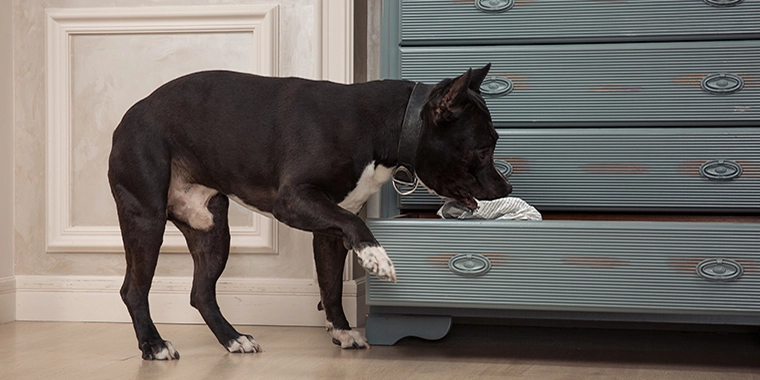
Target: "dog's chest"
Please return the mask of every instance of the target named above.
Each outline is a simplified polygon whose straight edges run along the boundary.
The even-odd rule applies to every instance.
[[[339,206],[354,213],[357,213],[370,196],[380,190],[381,186],[386,182],[390,180],[392,169],[381,165],[376,167],[374,161],[368,164],[363,171],[355,187],[349,193],[339,204]]]

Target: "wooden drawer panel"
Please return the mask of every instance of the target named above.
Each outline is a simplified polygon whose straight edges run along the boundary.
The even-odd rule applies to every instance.
[[[760,315],[760,227],[750,223],[581,222],[550,221],[536,222],[413,220],[384,220],[369,220],[370,227],[393,261],[398,275],[398,283],[382,282],[369,275],[368,304],[382,306],[463,307],[547,310],[725,314],[740,315]],[[466,260],[468,254],[487,258],[491,269],[480,275],[461,275],[450,269],[449,262],[454,256],[459,267],[480,269],[478,260],[471,266]],[[705,279],[717,273],[736,278],[724,280]]]
[[[457,44],[503,44],[514,43],[600,41],[638,41],[643,40],[732,38],[741,33],[743,38],[760,35],[760,0],[746,0],[732,6],[722,7],[709,5],[708,1],[689,0],[585,1],[550,0],[486,0],[482,2],[509,8],[500,12],[490,12],[477,7],[481,1],[421,0],[403,0],[399,9],[392,10],[400,13],[401,44],[410,45]],[[399,6],[392,1],[391,6]]]
[[[705,211],[757,212],[760,208],[760,128],[626,129],[601,128],[597,129],[500,129],[495,158],[511,164],[512,174],[508,177],[514,188],[513,196],[521,197],[541,211],[556,210],[593,210],[638,211],[655,210],[696,212]],[[398,198],[400,209],[430,209],[440,207],[441,199],[419,188],[414,194]],[[711,173],[723,172],[726,176],[735,175],[733,179],[711,177]],[[711,171],[709,163],[717,164]]]
[[[470,67],[479,67],[489,62],[493,63],[488,80],[500,81],[494,89],[508,91],[502,95],[485,95],[496,127],[636,126],[657,127],[668,126],[757,125],[760,120],[760,41],[724,41],[704,43],[670,43],[472,47],[401,47],[400,78],[432,83],[444,78],[458,75]]]

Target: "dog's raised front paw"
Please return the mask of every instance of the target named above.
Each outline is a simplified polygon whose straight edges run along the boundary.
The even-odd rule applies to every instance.
[[[244,334],[235,339],[230,340],[226,346],[225,346],[228,351],[232,353],[257,353],[262,351],[262,348],[260,346],[251,335]]]
[[[380,246],[369,246],[355,252],[361,264],[366,270],[382,280],[396,282],[397,280],[395,269],[392,262],[388,256],[384,248]]]
[[[150,343],[146,342],[141,345],[142,357],[145,360],[172,360],[180,358],[179,352],[174,349],[170,341],[160,341],[158,342]]]

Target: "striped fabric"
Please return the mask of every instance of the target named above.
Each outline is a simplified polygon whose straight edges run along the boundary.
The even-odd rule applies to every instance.
[[[473,211],[468,209],[455,201],[447,201],[439,210],[437,214],[444,219],[478,219],[501,220],[527,220],[538,221],[542,220],[541,214],[531,205],[519,198],[515,197],[506,197],[488,201],[477,200],[478,208]]]

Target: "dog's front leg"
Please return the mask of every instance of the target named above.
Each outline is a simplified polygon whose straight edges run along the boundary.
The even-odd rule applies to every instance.
[[[340,207],[324,193],[309,185],[281,188],[275,203],[272,214],[279,220],[292,227],[307,231],[331,235],[342,238],[344,246],[348,249],[355,251],[362,265],[366,270],[380,279],[390,281],[396,281],[395,269],[385,250],[377,241],[365,223],[356,215]]]
[[[344,265],[347,252],[340,238],[333,236],[314,232],[313,247],[321,298],[319,309],[325,311],[327,329],[331,336],[334,343],[344,348],[365,348],[369,347],[364,337],[358,331],[352,331],[345,316],[342,304],[342,290]]]

